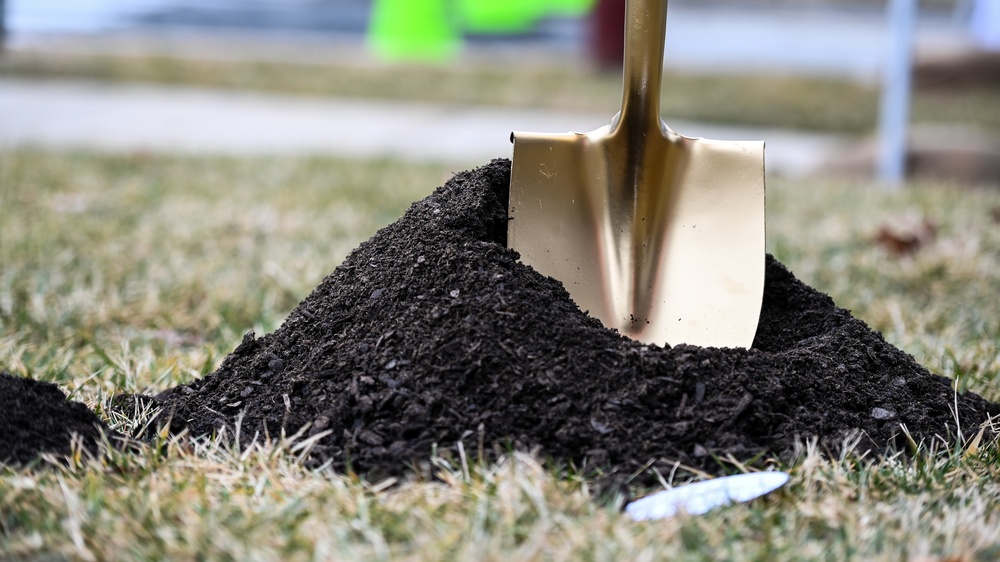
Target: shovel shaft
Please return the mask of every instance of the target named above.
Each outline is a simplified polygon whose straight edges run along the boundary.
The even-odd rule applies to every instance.
[[[637,128],[659,127],[660,119],[660,92],[662,76],[667,10],[668,0],[627,0],[625,30],[625,52],[623,76],[623,97],[619,123],[633,130]]]

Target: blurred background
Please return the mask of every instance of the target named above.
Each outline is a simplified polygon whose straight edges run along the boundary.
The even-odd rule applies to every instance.
[[[457,171],[511,155],[510,131],[592,131],[609,122],[621,103],[622,0],[232,0],[0,0],[6,31],[0,55],[0,357],[6,370],[62,383],[97,403],[96,384],[105,392],[157,390],[209,374],[249,330],[267,334],[355,247]],[[767,142],[767,251],[930,368],[996,400],[1000,334],[997,292],[1000,277],[1000,0],[717,0],[671,0],[660,108],[667,123],[682,135]]]
[[[0,63],[0,142],[5,146],[36,145],[109,149],[241,153],[308,153],[429,160],[473,164],[510,154],[509,131],[588,131],[605,124],[619,107],[623,0],[512,1],[460,0],[3,0],[4,45]],[[675,0],[670,4],[663,90],[663,117],[680,134],[728,139],[764,139],[768,144],[768,172],[793,177],[815,174],[884,175],[879,155],[896,149],[905,174],[991,184],[1000,181],[1000,0],[913,0],[912,23],[892,14],[910,0]],[[890,127],[906,142],[894,149],[883,132]],[[895,124],[885,116],[891,107],[898,109]],[[890,73],[892,64],[905,66],[906,74]],[[893,80],[902,88],[886,98]]]

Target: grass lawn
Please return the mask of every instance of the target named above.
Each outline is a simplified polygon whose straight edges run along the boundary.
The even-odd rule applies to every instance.
[[[444,466],[444,481],[369,482],[357,477],[303,469],[297,462],[302,446],[290,440],[243,451],[216,441],[165,440],[140,452],[19,469],[0,467],[0,559],[441,560],[776,560],[997,560],[1000,552],[1000,444],[928,442],[914,459],[823,458],[807,446],[791,466],[791,485],[762,501],[720,509],[705,516],[638,524],[594,500],[590,481],[522,455],[491,466]],[[210,373],[248,330],[269,331],[356,245],[447,178],[444,166],[309,158],[195,158],[141,154],[122,156],[17,150],[0,153],[0,370],[53,382],[127,433],[149,414],[109,417],[108,399],[117,392],[154,392]],[[922,184],[893,195],[842,181],[775,181],[768,188],[769,248],[804,280],[829,294],[932,370],[954,379],[956,386],[1000,401],[1000,191]],[[881,226],[904,230],[926,219],[936,225],[936,236],[910,256],[894,256],[873,241]]]
[[[519,60],[518,64],[478,61],[446,66],[395,65],[357,62],[358,52],[332,52],[320,62],[298,63],[268,61],[204,59],[156,55],[118,56],[97,54],[12,51],[0,58],[0,76],[36,79],[80,79],[190,86],[303,95],[393,100],[416,100],[443,104],[530,107],[607,112],[610,117],[620,105],[621,73],[596,73],[580,60],[555,60],[551,55]],[[848,80],[789,76],[705,75],[667,71],[664,77],[662,111],[667,118],[821,131],[867,133],[876,129],[878,88]],[[945,88],[941,86],[914,91],[912,121],[921,124],[964,124],[1000,133],[1000,93],[988,87]]]

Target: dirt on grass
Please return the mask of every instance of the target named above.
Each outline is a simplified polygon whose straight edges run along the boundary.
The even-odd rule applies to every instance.
[[[858,451],[879,454],[908,448],[907,432],[915,441],[948,441],[977,432],[986,419],[1000,414],[1000,406],[971,393],[955,394],[949,380],[930,373],[823,294],[801,283],[774,257],[766,257],[766,281],[759,327],[751,349],[652,346],[626,339],[577,308],[561,284],[518,262],[516,252],[506,248],[507,201],[510,161],[498,161],[458,175],[356,249],[288,317],[280,329],[259,338],[250,332],[212,375],[151,397],[131,397],[163,407],[159,420],[175,432],[205,435],[223,430],[245,442],[303,431],[316,440],[308,461],[377,478],[430,470],[430,456],[492,460],[514,449],[532,451],[551,461],[597,475],[629,475],[651,467],[667,473],[678,463],[713,473],[730,471],[732,461],[758,463],[769,457],[787,460],[810,437],[835,454],[849,441]],[[86,405],[71,401],[54,385],[0,373],[0,463],[25,464],[44,453],[69,454],[73,438],[95,453],[103,436],[118,438]]]
[[[949,440],[976,432],[988,417],[1000,414],[1000,406],[971,393],[955,394],[949,380],[933,375],[821,293],[800,282],[780,263],[768,255],[763,309],[752,349],[648,346],[625,338],[577,308],[561,284],[518,262],[516,253],[506,248],[507,201],[510,161],[500,160],[458,175],[356,249],[291,313],[279,330],[261,337],[249,333],[215,373],[195,382],[167,390],[155,398],[172,430],[206,435],[223,429],[247,442],[305,429],[305,436],[317,437],[309,462],[379,477],[426,469],[430,455],[492,459],[513,449],[532,450],[555,463],[628,475],[649,466],[668,472],[676,462],[718,474],[732,468],[724,460],[755,461],[770,456],[787,459],[799,444],[814,436],[826,449],[838,452],[847,440],[857,441],[857,450],[878,453],[906,448],[905,428],[916,441]]]
[[[60,457],[72,454],[74,439],[78,442],[80,449],[90,454],[99,454],[101,442],[109,442],[119,437],[95,413],[82,403],[70,400],[55,384],[13,376],[6,372],[0,372],[0,464],[24,465],[35,461],[40,455],[48,453]]]

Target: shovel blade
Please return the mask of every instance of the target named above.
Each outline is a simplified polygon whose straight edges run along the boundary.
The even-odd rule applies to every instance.
[[[575,302],[606,325],[635,340],[658,345],[688,344],[717,347],[750,347],[756,331],[763,296],[765,227],[764,142],[717,141],[676,135],[660,121],[660,128],[643,135],[626,134],[614,123],[587,134],[513,133],[514,151],[510,190],[508,245],[519,252],[522,262],[562,282]]]

